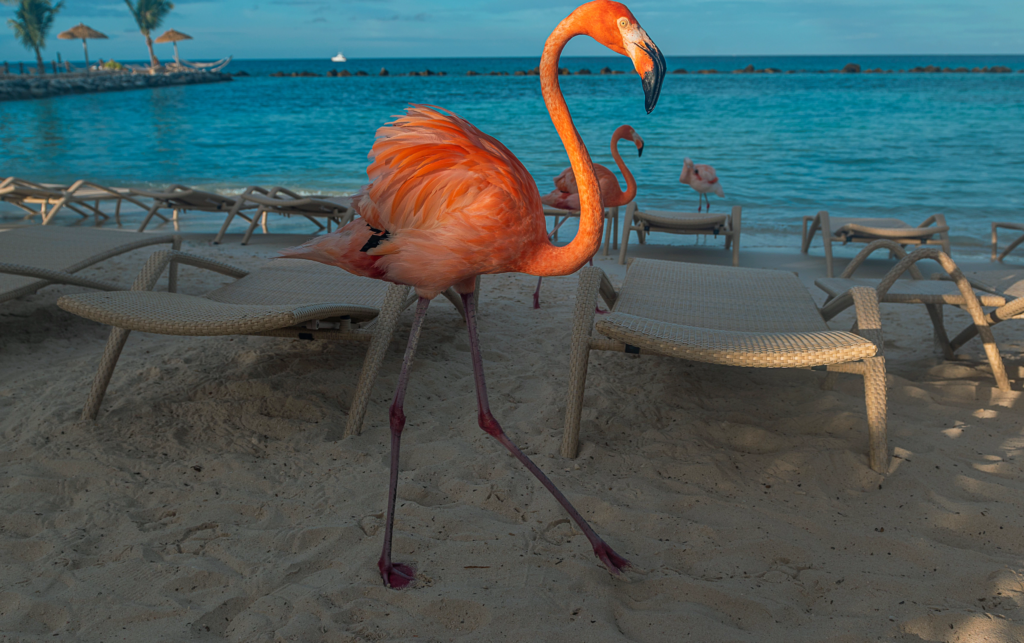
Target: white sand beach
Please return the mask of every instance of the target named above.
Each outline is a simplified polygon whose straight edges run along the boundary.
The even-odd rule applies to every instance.
[[[395,559],[416,565],[416,587],[396,592],[383,587],[377,569],[388,475],[387,414],[412,314],[406,311],[374,390],[362,435],[341,440],[348,407],[365,352],[362,346],[258,337],[177,337],[132,333],[95,423],[78,419],[109,329],[58,309],[57,298],[83,289],[57,285],[0,306],[0,641],[561,641],[840,642],[887,641],[1024,642],[1024,402],[1020,393],[1024,324],[1008,322],[994,329],[1015,390],[998,392],[977,339],[952,363],[935,352],[924,307],[882,305],[888,375],[890,472],[879,476],[867,466],[867,433],[861,377],[841,374],[835,391],[821,391],[822,372],[728,368],[657,357],[595,352],[591,358],[578,459],[558,455],[564,417],[570,329],[577,277],[545,279],[541,310],[530,309],[533,277],[484,276],[480,325],[493,411],[511,437],[550,475],[604,538],[635,565],[623,578],[611,577],[551,496],[478,425],[466,328],[451,304],[439,297],[430,307],[410,381],[397,508]],[[195,235],[183,249],[252,268],[302,237],[266,234],[244,248],[231,238],[216,248]],[[806,285],[825,272],[819,244],[811,258],[796,253],[743,252],[740,264],[797,271]],[[129,284],[152,248],[107,261],[81,274]],[[728,253],[709,247],[631,247],[630,253],[727,264]],[[227,278],[184,266],[181,291],[202,294]],[[599,253],[596,262],[620,284],[625,269]],[[893,264],[880,253],[863,274],[879,277]],[[946,307],[947,328],[957,333],[969,317]],[[837,330],[851,327],[852,309],[830,323]]]

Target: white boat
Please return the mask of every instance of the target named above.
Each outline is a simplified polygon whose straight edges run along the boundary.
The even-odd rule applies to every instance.
[[[336,62],[346,62],[346,58],[343,53],[339,51],[336,55],[331,58],[331,61]]]

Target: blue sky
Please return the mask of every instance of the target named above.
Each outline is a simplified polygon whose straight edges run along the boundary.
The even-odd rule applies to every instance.
[[[519,56],[538,55],[548,32],[578,3],[547,0],[181,0],[160,29],[175,28],[196,38],[180,45],[182,56],[190,59],[235,58],[322,58],[342,49],[350,58]],[[1024,53],[1024,0],[739,0],[636,0],[626,3],[666,55],[905,54]],[[81,59],[80,41],[58,41],[55,34],[82,21],[108,35],[111,40],[90,42],[92,58],[144,59],[145,46],[122,0],[67,0],[48,44],[47,60],[57,51],[73,61]],[[27,60],[33,57],[16,42],[5,20],[0,30],[0,60]],[[600,55],[604,50],[592,42],[577,41],[565,53],[572,55]],[[170,45],[157,45],[157,56],[168,60],[172,55]],[[14,7],[0,5],[0,16],[11,17]]]

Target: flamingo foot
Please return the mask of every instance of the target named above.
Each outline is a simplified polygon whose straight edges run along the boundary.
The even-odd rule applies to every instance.
[[[631,562],[620,556],[605,543],[601,540],[594,548],[594,553],[605,565],[610,573],[617,576],[621,574],[622,570],[631,567]]]
[[[401,589],[410,585],[415,579],[415,571],[413,567],[402,564],[386,563],[383,556],[378,562],[378,566],[385,586],[392,589]]]

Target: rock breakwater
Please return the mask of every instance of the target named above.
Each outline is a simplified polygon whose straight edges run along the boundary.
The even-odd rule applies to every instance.
[[[0,76],[0,101],[42,98],[73,94],[119,91],[181,85],[231,81],[233,76],[228,73],[206,72],[183,72],[148,75],[126,72],[121,73],[63,74],[49,76],[19,75]]]

